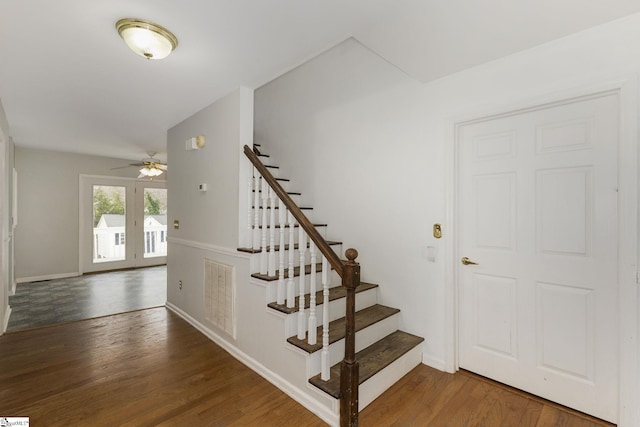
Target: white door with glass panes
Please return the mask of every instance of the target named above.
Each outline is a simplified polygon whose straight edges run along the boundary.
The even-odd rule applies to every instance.
[[[145,181],[127,178],[89,176],[83,174],[80,178],[81,197],[80,246],[80,266],[83,273],[162,264],[166,264],[166,211],[167,195],[164,181]]]
[[[138,226],[136,230],[138,236],[136,253],[143,256],[137,260],[137,265],[153,265],[166,263],[167,247],[167,190],[164,182],[148,181],[138,181],[136,184],[136,192],[137,206],[142,206],[142,211],[137,213],[136,225],[142,224],[142,228]]]
[[[617,93],[607,93],[463,124],[458,129],[458,210],[459,362],[460,367],[609,421],[617,422],[619,385],[618,272],[618,140],[619,101]]]

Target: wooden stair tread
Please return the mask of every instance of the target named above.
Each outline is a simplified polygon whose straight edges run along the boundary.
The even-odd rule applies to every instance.
[[[303,194],[300,192],[287,192],[288,195],[293,196],[300,196]],[[262,191],[260,190],[258,190],[258,193],[262,193]],[[256,192],[255,188],[252,192]]]
[[[281,305],[274,302],[268,304],[268,307],[286,314],[290,314],[299,311],[299,297],[295,297],[295,307],[290,308],[285,305]],[[329,289],[329,301],[331,301],[346,297],[346,288],[343,286],[337,286]],[[361,282],[359,286],[356,289],[356,293],[363,292],[378,287],[378,285],[369,283]],[[323,304],[323,291],[321,290],[316,292],[316,303],[318,307]],[[305,304],[304,308],[309,308],[310,304],[310,294],[305,294]]]
[[[299,207],[301,206],[297,207],[301,210],[313,210],[313,208],[311,207]],[[272,208],[269,206],[267,206],[266,209],[270,210]],[[258,207],[261,209],[265,209],[266,208],[263,206]],[[279,209],[279,206],[275,206],[274,209]],[[254,209],[257,207],[253,206],[251,207]]]
[[[357,353],[356,358],[359,364],[359,384],[361,384],[405,354],[425,340],[423,338],[401,331],[397,331]],[[311,378],[309,382],[333,397],[337,399],[340,398],[340,362],[330,368],[330,381],[322,381],[319,374]]]
[[[355,313],[355,330],[356,332],[364,329],[391,316],[400,312],[400,310],[395,308],[385,306],[378,304],[366,308]],[[304,340],[299,339],[295,336],[288,338],[288,342],[302,349],[309,353],[313,353],[322,349],[322,339],[323,327],[319,326],[315,332],[317,337],[317,341],[315,345],[308,344],[308,333]],[[342,317],[329,323],[329,344],[339,341],[345,337],[345,330],[346,318]]]
[[[257,249],[249,248],[243,247],[245,248],[237,248],[237,250],[241,252],[252,253],[252,254],[257,253],[261,253],[262,251],[261,249]],[[343,242],[335,241],[327,241],[327,242],[330,246],[335,245],[341,245],[342,243]],[[275,245],[274,247],[274,251],[278,252],[280,247],[279,245]],[[299,248],[299,244],[295,242],[294,246],[294,250],[297,250]],[[289,244],[285,244],[285,250],[289,250]],[[271,247],[267,247],[267,251],[269,251]],[[309,247],[309,243],[307,241],[307,248]]]
[[[274,281],[279,279],[279,276],[270,276],[266,274],[254,273],[250,275],[252,277],[267,281]],[[307,264],[305,267],[304,274],[306,275],[311,274],[311,264]],[[300,267],[294,267],[294,277],[298,277],[300,274]],[[316,272],[322,272],[322,262],[316,264]],[[289,278],[289,271],[287,268],[285,271],[284,278],[287,279]]]
[[[326,224],[322,224],[322,223],[320,224],[312,224],[313,226],[317,228],[320,227],[325,227],[329,226]],[[276,226],[272,228],[279,229],[282,227],[279,225],[274,225]],[[299,224],[295,223],[297,224],[294,224],[294,228],[299,228]],[[290,228],[289,224],[285,224],[287,225],[284,225],[284,228]],[[261,225],[260,224],[259,229],[261,229],[264,227]]]

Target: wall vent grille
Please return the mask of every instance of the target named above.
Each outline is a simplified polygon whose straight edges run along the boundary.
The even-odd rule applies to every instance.
[[[204,262],[205,269],[204,280],[205,319],[218,328],[235,338],[236,334],[235,305],[235,268],[231,266],[207,259]]]

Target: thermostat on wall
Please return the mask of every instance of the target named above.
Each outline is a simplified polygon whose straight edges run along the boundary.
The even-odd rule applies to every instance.
[[[203,183],[198,185],[198,190],[202,192],[206,192],[207,190],[207,184],[205,183]]]

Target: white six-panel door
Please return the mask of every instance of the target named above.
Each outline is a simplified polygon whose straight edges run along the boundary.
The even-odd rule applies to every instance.
[[[595,96],[470,123],[460,127],[457,138],[458,168],[458,255],[478,264],[458,263],[459,297],[459,363],[461,367],[615,423],[618,413],[618,296],[617,271],[618,229],[617,195],[618,177],[618,99],[616,93]]]

